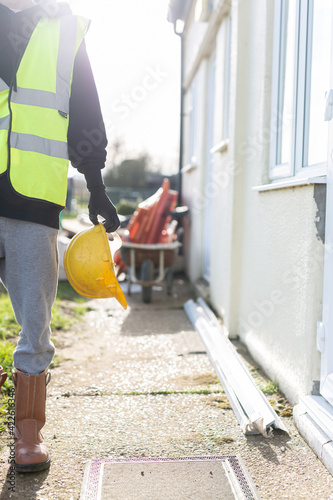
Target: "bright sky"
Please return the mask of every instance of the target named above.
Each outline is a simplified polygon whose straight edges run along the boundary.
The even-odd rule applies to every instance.
[[[109,143],[116,137],[122,138],[129,153],[134,155],[145,151],[151,154],[156,165],[160,165],[165,173],[175,173],[178,167],[180,87],[180,40],[174,33],[172,24],[166,21],[168,0],[68,0],[73,12],[90,18],[92,22],[86,38],[87,47],[100,97],[103,114],[107,128]]]

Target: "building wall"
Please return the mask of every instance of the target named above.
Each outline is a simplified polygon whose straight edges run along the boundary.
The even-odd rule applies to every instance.
[[[183,175],[184,202],[191,207],[191,220],[186,229],[185,247],[188,275],[193,282],[201,277],[203,221],[205,197],[210,196],[213,202],[213,231],[211,245],[212,274],[209,286],[211,305],[222,318],[231,338],[239,336],[270,378],[279,384],[281,389],[292,403],[297,403],[299,396],[312,392],[314,381],[319,380],[320,357],[316,349],[316,322],[321,320],[323,260],[324,247],[315,220],[319,213],[323,220],[324,203],[318,209],[318,203],[325,195],[325,189],[312,185],[258,192],[251,188],[268,182],[272,48],[273,3],[265,0],[234,1],[231,9],[232,25],[229,143],[214,155],[214,181],[212,186],[205,186],[205,121],[207,78],[207,59],[202,59],[197,76],[200,83],[198,97],[197,166],[186,170]],[[217,28],[212,48],[217,54],[215,110],[223,109],[223,86],[225,43],[225,17]],[[187,24],[185,42],[186,74],[190,74],[198,44],[193,48],[193,32],[204,33],[205,27],[194,26],[193,10]],[[221,141],[221,114],[216,111],[215,130],[215,144]],[[188,145],[188,130],[185,123],[185,156]]]
[[[188,275],[193,282],[201,277],[202,261],[203,219],[203,213],[201,209],[202,203],[202,194],[204,187],[205,161],[205,152],[206,136],[205,132],[206,114],[205,98],[201,97],[206,95],[207,80],[206,76],[207,72],[207,61],[203,60],[200,65],[196,75],[197,102],[196,111],[196,120],[197,124],[195,136],[195,154],[194,163],[191,164],[189,149],[190,121],[190,109],[191,105],[190,96],[190,90],[186,93],[184,105],[184,137],[186,138],[184,146],[184,161],[186,173],[183,174],[182,203],[191,208],[190,214],[185,224],[184,252],[186,256],[186,270]]]
[[[247,208],[244,227],[244,235],[243,268],[240,301],[240,309],[238,333],[252,354],[272,380],[277,381],[283,391],[291,402],[296,403],[299,396],[312,392],[313,381],[319,380],[320,372],[320,357],[316,349],[316,322],[321,319],[323,252],[323,244],[316,236],[315,218],[317,211],[313,185],[258,193],[249,192],[245,199]]]

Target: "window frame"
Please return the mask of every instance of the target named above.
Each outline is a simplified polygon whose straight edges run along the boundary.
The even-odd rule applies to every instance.
[[[224,82],[223,110],[222,140],[223,141],[228,141],[230,132],[229,128],[230,108],[230,91],[231,69],[231,44],[232,22],[231,14],[229,14],[225,20],[226,24],[225,47]]]
[[[232,34],[232,18],[230,12],[228,15],[224,16],[221,27],[223,30],[223,34],[219,42],[221,45],[221,52],[219,49],[218,52],[221,63],[220,67],[218,66],[220,74],[219,73],[220,84],[217,88],[221,90],[219,105],[218,105],[220,113],[218,115],[218,129],[216,138],[218,141],[211,149],[211,153],[223,153],[228,150],[230,131],[229,125],[230,123],[230,101],[231,79],[231,56]]]
[[[316,176],[327,175],[327,161],[315,165],[303,166],[303,159],[308,148],[309,130],[309,101],[310,93],[308,92],[311,75],[311,67],[313,16],[313,0],[304,1],[296,0],[295,5],[296,12],[295,21],[295,37],[294,54],[295,68],[293,78],[293,104],[290,158],[288,163],[277,164],[277,160],[281,127],[278,120],[282,117],[280,107],[281,89],[284,82],[284,75],[281,69],[282,65],[283,43],[285,43],[287,26],[283,19],[285,15],[286,0],[275,0],[274,5],[273,59],[272,76],[271,109],[271,123],[269,165],[269,175],[272,182],[286,178],[305,178]]]
[[[302,56],[305,62],[305,66],[302,70],[304,74],[304,82],[302,88],[302,94],[300,98],[304,104],[302,111],[302,116],[299,125],[299,133],[302,138],[298,146],[299,148],[296,153],[295,169],[297,175],[304,171],[307,175],[313,171],[317,176],[320,169],[325,175],[327,172],[327,159],[323,162],[311,165],[303,165],[304,157],[309,155],[309,140],[310,122],[309,118],[310,108],[311,72],[312,68],[313,25],[314,15],[314,0],[308,0],[306,13],[304,12],[301,14],[306,17],[303,23],[304,25],[300,35],[302,38],[301,44],[304,49],[304,54]],[[324,119],[324,101],[323,103],[323,121]],[[329,90],[329,80],[327,83],[327,90]],[[301,2],[301,9],[305,10]]]
[[[270,167],[270,179],[274,180],[293,176],[293,168],[292,161],[285,163],[278,163],[277,159],[279,143],[279,130],[283,129],[279,126],[280,114],[281,87],[284,81],[284,74],[281,70],[283,49],[282,45],[286,39],[286,27],[283,18],[285,14],[285,10],[286,4],[285,0],[275,0],[274,5],[274,20],[273,43],[273,57],[272,80],[271,103],[271,121],[270,159],[269,163]],[[295,119],[296,105],[294,97],[293,98],[293,110],[291,147],[291,160],[293,157],[293,146],[295,143]],[[295,41],[294,52],[297,56],[297,50],[298,28],[299,24],[297,15],[296,14],[295,33]],[[295,92],[296,79],[294,74],[293,88],[293,97]],[[297,60],[295,60],[295,66],[298,66]]]
[[[197,130],[198,122],[197,124],[198,102],[198,75],[196,74],[191,84],[189,91],[189,106],[188,110],[189,122],[189,138],[188,155],[188,159],[187,164],[193,166],[197,166]]]

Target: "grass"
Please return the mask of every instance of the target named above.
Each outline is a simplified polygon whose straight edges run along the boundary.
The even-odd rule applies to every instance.
[[[4,395],[1,400],[0,413],[0,435],[7,428],[7,424],[6,420],[7,420],[8,409],[9,397],[8,395]],[[2,449],[0,445],[0,450]]]
[[[7,294],[1,293],[0,296],[0,340],[2,341],[7,339],[12,338],[17,336],[20,330],[19,324],[17,325],[12,309],[11,305],[10,300]]]
[[[56,300],[52,309],[52,318],[51,327],[52,331],[57,330],[68,330],[89,311],[92,309],[84,305],[87,300],[77,293],[68,282],[59,282]]]
[[[54,368],[58,367],[61,363],[62,359],[62,357],[61,357],[57,354],[55,354],[51,364],[50,365],[51,370],[53,368]]]
[[[5,426],[5,416],[7,412],[9,390],[13,385],[11,374],[11,370],[13,365],[13,355],[20,331],[20,327],[16,322],[14,314],[9,297],[4,287],[0,283],[0,364],[9,375],[2,389],[2,394],[0,410],[0,432],[4,430]],[[91,309],[85,305],[85,298],[76,293],[68,282],[59,282],[57,296],[56,300],[52,309],[52,318],[51,327],[52,331],[63,330],[68,330],[86,314]],[[50,367],[59,366],[61,359],[57,354]]]
[[[52,309],[52,316],[51,327],[52,331],[58,330],[62,330],[64,331],[68,330],[79,320],[88,312],[92,309],[86,306],[70,306],[70,308],[66,302],[65,306],[60,299],[56,299],[55,303]]]
[[[62,300],[68,300],[77,303],[85,303],[86,299],[82,296],[77,293],[72,287],[69,282],[65,281],[67,282],[59,282],[58,284],[57,299]]]
[[[9,375],[12,368],[13,356],[13,353],[15,348],[15,344],[11,341],[3,340],[4,341],[0,341],[0,364]],[[5,383],[8,384],[8,382]]]

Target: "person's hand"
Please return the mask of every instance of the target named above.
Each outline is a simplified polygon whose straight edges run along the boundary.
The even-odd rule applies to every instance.
[[[88,206],[89,212],[89,217],[91,221],[94,225],[98,225],[98,214],[104,218],[103,224],[107,232],[113,232],[117,230],[120,225],[120,222],[115,207],[105,192],[105,186],[99,186],[90,189],[90,198]]]

